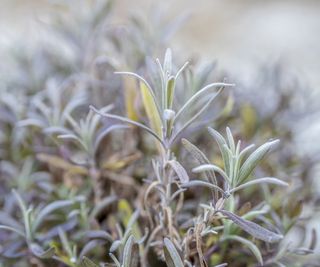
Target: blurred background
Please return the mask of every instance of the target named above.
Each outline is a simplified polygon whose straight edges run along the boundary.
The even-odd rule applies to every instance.
[[[233,116],[244,116],[242,107],[249,103],[254,109],[262,125],[270,123],[271,130],[279,131],[279,135],[285,139],[288,133],[292,139],[283,146],[283,151],[288,153],[288,165],[295,166],[296,162],[308,169],[312,164],[312,173],[303,181],[309,186],[303,194],[303,200],[312,202],[310,209],[306,208],[306,216],[312,217],[308,222],[320,232],[317,215],[312,218],[313,206],[320,202],[319,156],[320,148],[320,126],[319,121],[320,101],[320,1],[276,0],[263,1],[253,0],[226,0],[222,1],[208,0],[151,1],[147,0],[116,0],[114,4],[112,19],[108,21],[108,28],[125,28],[133,23],[139,25],[140,21],[128,19],[134,14],[141,18],[148,33],[144,35],[151,38],[145,42],[153,55],[146,52],[146,56],[162,58],[164,49],[160,49],[162,55],[152,48],[154,37],[162,34],[154,25],[176,21],[177,25],[165,30],[170,37],[162,43],[171,47],[179,62],[190,59],[200,64],[216,61],[218,74],[236,83],[236,100],[240,99],[239,109],[235,109]],[[39,59],[34,56],[40,47],[55,50],[58,46],[63,52],[58,54],[73,58],[73,46],[66,45],[68,40],[48,30],[53,24],[54,18],[64,16],[64,21],[60,26],[70,24],[67,31],[84,32],[81,25],[86,25],[86,21],[74,19],[78,14],[85,14],[90,12],[86,4],[80,5],[77,1],[47,0],[0,0],[0,87],[6,87],[9,80],[15,80],[18,75],[15,70],[17,64],[15,55],[24,54],[30,59]],[[291,168],[287,175],[300,176],[295,168]],[[65,59],[57,56],[55,63],[63,65]],[[42,68],[36,68],[36,72],[42,72]],[[264,131],[259,128],[257,136]],[[290,98],[287,104],[287,94]],[[294,155],[299,155],[298,161]]]
[[[172,36],[167,44],[184,60],[193,56],[203,62],[216,61],[219,69],[227,71],[227,78],[238,81],[238,85],[251,83],[252,93],[262,95],[267,94],[262,86],[252,84],[255,77],[265,68],[281,65],[281,69],[288,77],[292,75],[300,84],[293,90],[300,91],[296,104],[299,109],[312,106],[312,110],[303,115],[294,131],[298,132],[297,141],[299,148],[299,152],[307,150],[319,151],[319,145],[313,142],[320,134],[320,126],[318,122],[319,110],[313,100],[319,98],[320,77],[319,73],[320,65],[320,36],[318,32],[320,28],[320,2],[315,0],[297,1],[288,1],[284,0],[270,1],[245,0],[239,1],[232,0],[220,1],[198,0],[195,5],[193,0],[167,1],[155,1],[141,0],[137,1],[123,0],[117,0],[114,5],[113,16],[111,24],[116,27],[129,25],[128,19],[133,13],[143,17],[147,26],[149,20],[154,20],[154,14],[166,23],[178,19],[179,25],[173,32]],[[62,14],[71,20],[73,15],[69,12],[78,13],[86,12],[86,5],[78,5],[77,1],[47,0],[0,0],[0,55],[2,64],[0,66],[0,77],[7,78],[12,75],[12,50],[18,50],[32,56],[33,51],[48,44],[55,46],[61,45],[59,38],[47,30],[51,24],[51,18]],[[240,90],[247,90],[249,86],[245,86]],[[273,101],[272,96],[267,101]]]
[[[170,47],[184,57],[192,55],[208,61],[217,60],[219,68],[228,70],[230,74],[244,81],[250,80],[257,71],[258,66],[267,64],[271,65],[280,61],[285,65],[285,71],[294,73],[306,85],[301,89],[306,90],[307,94],[317,94],[320,83],[319,71],[320,67],[320,36],[318,32],[320,28],[320,2],[315,0],[298,1],[280,0],[269,1],[247,0],[237,1],[233,0],[220,1],[198,0],[195,5],[193,0],[167,1],[155,1],[141,0],[137,1],[123,0],[116,0],[113,23],[117,25],[126,25],[129,14],[138,13],[148,18],[156,9],[168,21],[185,14],[183,25],[177,31],[170,40]],[[81,6],[77,6],[76,1],[46,0],[0,0],[0,55],[2,59],[1,70],[1,75],[10,75],[10,69],[5,63],[4,59],[10,60],[10,50],[14,44],[19,44],[23,50],[30,51],[36,48],[39,42],[52,38],[46,30],[49,23],[48,19],[52,14],[66,12],[63,6],[63,2],[69,2],[80,12]],[[313,126],[312,131],[319,130],[319,126]]]
[[[169,20],[184,13],[188,14],[188,18],[170,42],[171,47],[186,55],[195,54],[207,59],[217,59],[220,66],[226,68],[244,79],[250,79],[251,74],[261,62],[273,62],[280,59],[286,62],[287,66],[295,71],[299,76],[304,77],[313,88],[318,87],[320,83],[320,77],[318,72],[320,65],[320,36],[318,32],[320,28],[320,1],[276,0],[272,1],[246,0],[239,1],[233,0],[220,1],[198,0],[195,5],[193,0],[167,1],[155,1],[141,0],[137,1],[123,0],[117,0],[115,7],[116,18],[114,23],[126,23],[127,16],[133,12],[149,13],[155,9],[161,9],[165,17]],[[1,0],[0,7],[0,30],[1,58],[6,54],[6,49],[10,49],[11,44],[15,42],[23,42],[25,49],[32,47],[38,41],[45,38],[43,28],[47,16],[55,12],[61,12],[63,1],[55,0]],[[75,4],[74,9],[81,8]]]

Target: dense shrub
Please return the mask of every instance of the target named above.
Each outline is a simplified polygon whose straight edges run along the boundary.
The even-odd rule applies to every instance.
[[[177,267],[188,266],[317,266],[319,257],[313,253],[317,243],[317,230],[308,225],[315,213],[316,198],[310,185],[315,158],[295,153],[294,126],[289,122],[297,114],[294,103],[297,96],[296,83],[283,82],[278,65],[262,71],[265,77],[259,85],[273,93],[272,105],[263,105],[263,96],[252,95],[250,88],[258,85],[253,77],[252,84],[237,85],[225,79],[214,63],[202,65],[195,62],[176,64],[170,49],[165,49],[172,33],[182,19],[169,25],[164,23],[145,21],[135,15],[124,28],[112,24],[112,2],[99,2],[82,13],[54,16],[50,33],[55,33],[57,40],[32,52],[32,56],[19,52],[11,54],[15,62],[12,76],[7,78],[1,91],[0,108],[1,204],[0,221],[0,266],[161,266]],[[308,208],[301,218],[301,213],[305,204]],[[163,60],[155,59],[159,55],[163,55]],[[248,90],[238,90],[242,86]]]

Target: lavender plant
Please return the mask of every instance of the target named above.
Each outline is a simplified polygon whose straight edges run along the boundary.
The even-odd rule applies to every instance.
[[[112,1],[80,1],[85,8],[66,19],[61,13],[54,21],[54,31],[73,56],[66,56],[65,50],[43,48],[35,54],[30,63],[20,54],[15,79],[6,81],[0,102],[0,157],[1,197],[0,202],[0,266],[113,266],[128,267],[167,266],[172,267],[217,266],[317,266],[320,257],[316,254],[318,229],[308,226],[311,221],[310,210],[316,214],[316,197],[309,192],[310,165],[308,160],[297,159],[294,149],[288,149],[288,143],[292,145],[292,125],[281,123],[280,113],[290,117],[291,111],[286,105],[293,93],[282,95],[277,84],[271,84],[280,99],[269,116],[263,117],[262,107],[253,97],[224,80],[211,63],[201,68],[192,63],[174,65],[171,49],[166,50],[163,61],[150,59],[162,52],[170,37],[184,17],[168,25],[155,17],[147,22],[137,15],[129,19],[127,30],[121,31],[122,27],[108,25],[112,19]],[[258,143],[278,135],[282,140],[270,140],[256,148],[250,142]],[[303,238],[295,243],[292,233],[296,228]],[[298,170],[300,178],[291,176],[292,170]],[[277,147],[277,151],[265,161],[266,156]],[[279,81],[271,75],[266,81]],[[207,83],[217,79],[223,82]],[[17,96],[20,104],[14,104]],[[302,191],[299,182],[305,185]],[[310,211],[305,213],[306,205]],[[226,125],[232,126],[233,132]]]

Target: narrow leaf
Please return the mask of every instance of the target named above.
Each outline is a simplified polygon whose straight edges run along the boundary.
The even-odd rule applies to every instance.
[[[187,187],[185,188],[200,186],[206,187],[213,190],[217,190],[221,192],[223,196],[225,193],[219,186],[215,185],[212,184],[204,181],[198,180],[192,180],[194,181],[190,181],[181,185],[183,187]]]
[[[230,175],[230,171],[229,156],[227,151],[226,150],[225,145],[227,145],[226,141],[222,135],[212,128],[208,127],[209,134],[214,138],[218,145],[223,159],[224,165],[227,175]]]
[[[172,167],[172,168],[175,172],[179,178],[181,183],[185,183],[190,181],[189,177],[186,171],[182,165],[177,161],[176,160],[172,160],[167,163]]]
[[[262,160],[269,151],[279,143],[279,140],[276,140],[265,143],[254,151],[247,159],[242,166],[239,173],[239,178],[238,182],[240,183],[246,179],[252,172],[254,169]]]
[[[225,181],[229,183],[230,182],[229,178],[225,172],[219,167],[213,164],[204,164],[192,169],[194,170],[191,170],[196,173],[203,172],[211,170],[218,172],[224,179]]]
[[[164,59],[163,68],[165,75],[170,75],[172,71],[172,52],[170,48],[167,48]]]
[[[273,184],[281,186],[288,186],[288,183],[287,183],[276,178],[270,177],[263,177],[265,178],[261,178],[250,181],[234,188],[230,190],[230,193],[233,193],[239,190],[247,187],[250,186],[258,184],[266,183]]]
[[[13,228],[9,226],[4,225],[0,225],[0,229],[9,231],[14,232],[23,237],[25,237],[25,234],[21,231],[17,229]]]
[[[33,254],[39,258],[44,259],[48,259],[53,257],[55,253],[55,248],[53,247],[48,248],[47,250],[43,250],[38,244],[32,243],[29,247]]]
[[[100,267],[88,258],[85,256],[84,256],[81,261],[81,266],[84,267]]]
[[[59,200],[51,203],[42,209],[37,216],[34,221],[32,227],[33,231],[34,231],[42,224],[46,217],[47,216],[54,211],[60,209],[69,207],[75,204],[75,201],[73,200]]]
[[[257,246],[252,242],[246,239],[239,236],[233,235],[229,235],[224,238],[224,240],[225,240],[229,239],[237,241],[243,244],[249,248],[254,255],[258,261],[260,265],[263,265],[263,261],[261,253]]]
[[[113,119],[139,127],[143,129],[149,133],[156,138],[163,147],[165,147],[165,145],[163,142],[161,137],[151,129],[148,127],[142,124],[120,116],[106,113],[102,113],[98,110],[92,106],[90,106],[91,109],[98,114],[104,117]]]
[[[137,267],[139,263],[139,246],[134,240],[134,239],[133,235],[131,235],[126,242],[124,249],[123,260],[123,267]]]
[[[234,153],[236,149],[235,144],[235,142],[231,131],[229,127],[226,128],[228,142],[229,146],[230,147],[232,152]]]
[[[167,90],[167,103],[166,108],[168,109],[172,109],[173,102],[174,98],[175,82],[175,76],[174,78],[173,76],[169,78],[167,84],[166,88]]]
[[[207,101],[198,112],[182,126],[175,134],[170,141],[172,143],[177,139],[179,135],[195,121],[210,105],[216,97],[220,94],[224,87],[222,87]],[[178,113],[174,120],[175,121],[177,121]]]
[[[233,86],[232,84],[222,83],[213,83],[209,84],[201,89],[189,99],[177,113],[177,114],[176,118],[180,117],[184,112],[194,105],[194,104],[200,97],[204,95],[213,88],[220,87]]]
[[[165,260],[167,264],[168,267],[184,267],[184,266],[183,262],[179,254],[174,245],[168,238],[164,238],[164,250]]]
[[[193,144],[186,139],[182,139],[182,143],[183,145],[186,149],[193,157],[199,164],[210,164],[210,162],[207,157],[203,154],[204,153]],[[207,181],[217,186],[217,181],[214,172],[213,172],[209,170],[204,172],[204,175]],[[216,200],[218,198],[216,189],[215,191],[214,189],[214,194]]]
[[[262,240],[266,242],[271,243],[279,242],[283,237],[282,235],[272,232],[264,228],[257,224],[250,221],[244,219],[228,211],[224,210],[220,210],[221,213],[226,216],[246,232],[258,239]]]

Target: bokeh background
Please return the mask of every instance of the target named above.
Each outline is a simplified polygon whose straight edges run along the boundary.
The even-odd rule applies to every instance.
[[[234,0],[219,1],[199,0],[195,2],[191,0],[169,1],[155,1],[141,0],[137,1],[123,0],[116,0],[114,23],[120,25],[126,25],[129,14],[140,13],[148,20],[156,9],[168,22],[179,16],[183,17],[183,24],[170,40],[170,46],[181,55],[186,57],[192,55],[199,57],[205,61],[217,60],[219,68],[227,70],[231,74],[244,81],[250,80],[256,73],[260,66],[280,62],[285,66],[285,71],[294,73],[305,85],[302,89],[306,90],[306,94],[318,94],[320,83],[319,71],[320,67],[320,37],[319,33],[320,25],[320,2],[315,0],[300,1],[296,0],[273,0],[269,1],[247,0],[238,1]],[[32,53],[39,43],[52,38],[45,29],[49,24],[48,19],[52,14],[65,12],[62,0],[0,0],[0,37],[1,75],[10,75],[11,71],[5,60],[10,61],[10,50],[14,44],[19,44],[21,48]],[[313,124],[306,127],[310,135],[310,131],[315,132],[311,137],[316,138],[320,133],[319,126]],[[74,9],[81,8],[74,0]]]
[[[293,77],[291,84],[299,97],[295,101],[297,116],[293,111],[287,119],[294,134],[295,152],[301,157],[315,157],[315,161],[319,160],[320,144],[320,125],[319,121],[320,111],[320,71],[320,1],[276,0],[263,1],[255,0],[226,0],[222,1],[212,0],[181,0],[177,1],[123,0],[116,0],[112,22],[115,27],[120,25],[125,27],[131,14],[139,14],[148,22],[156,14],[169,21],[179,18],[182,23],[168,43],[174,52],[178,54],[180,58],[194,58],[201,62],[207,62],[216,61],[219,71],[226,73],[229,80],[237,82],[238,90],[249,90],[245,95],[250,98],[262,98],[268,107],[274,101],[273,94],[268,91],[268,86],[262,86],[262,82],[256,82],[266,68],[274,68],[285,73],[286,79]],[[65,2],[70,2],[73,7],[73,12],[85,12],[85,6],[77,5],[77,1],[47,0],[0,0],[0,86],[4,84],[8,77],[13,76],[15,65],[12,54],[17,48],[31,57],[39,46],[44,46],[49,43],[61,46],[60,40],[48,30],[52,17],[63,13],[65,17],[72,16],[64,6]],[[319,199],[320,193],[319,165],[317,161],[313,168],[313,175],[307,182],[309,187],[313,188],[313,198]],[[310,220],[310,224],[317,228],[318,216]]]
[[[146,17],[155,9],[161,9],[165,17],[169,20],[184,13],[189,14],[185,23],[171,41],[172,47],[188,55],[193,54],[198,55],[204,58],[217,59],[220,66],[246,78],[250,78],[250,73],[256,69],[257,64],[281,59],[287,63],[288,67],[293,68],[300,76],[305,78],[312,87],[317,87],[320,83],[320,79],[318,71],[320,66],[320,48],[319,44],[320,38],[319,32],[320,26],[320,1],[277,0],[265,1],[252,0],[232,1],[199,0],[195,2],[191,0],[169,1],[155,1],[141,0],[137,1],[123,0],[117,0],[115,11],[117,15],[117,24],[125,23],[127,16],[133,12],[145,13]],[[2,57],[14,42],[23,42],[26,50],[44,37],[43,26],[49,13],[61,12],[61,4],[65,1],[51,0],[2,0],[0,4],[0,27],[1,35],[0,40]],[[75,9],[80,7],[75,5]]]
[[[202,62],[217,61],[219,69],[226,70],[231,78],[242,83],[252,83],[253,77],[259,75],[263,68],[280,64],[282,70],[288,76],[293,75],[299,83],[296,89],[302,91],[299,105],[306,107],[314,106],[312,110],[307,112],[295,127],[297,134],[298,153],[308,151],[319,152],[320,143],[314,141],[320,137],[319,111],[313,99],[320,99],[320,77],[319,73],[320,67],[320,2],[315,0],[300,1],[296,0],[273,0],[269,1],[247,0],[238,1],[234,0],[219,1],[213,0],[203,0],[155,1],[141,0],[137,1],[123,0],[116,0],[112,23],[116,26],[126,26],[129,17],[134,13],[144,17],[145,21],[152,20],[155,12],[165,21],[180,20],[181,24],[174,33],[169,43],[171,48],[179,54],[181,58],[198,57]],[[17,47],[31,57],[33,52],[40,45],[45,46],[48,42],[60,44],[58,39],[49,32],[50,18],[62,14],[72,16],[64,6],[67,2],[74,7],[74,11],[84,12],[85,5],[77,5],[77,1],[47,0],[0,0],[0,55],[1,59],[0,72],[0,78],[12,75],[14,66],[9,66],[12,59],[12,50]],[[267,93],[258,83],[252,93],[262,95]],[[272,102],[272,95],[268,101]]]

